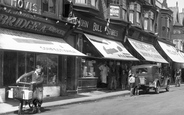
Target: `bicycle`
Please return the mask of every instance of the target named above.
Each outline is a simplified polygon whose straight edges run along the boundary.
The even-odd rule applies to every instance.
[[[34,102],[33,95],[33,87],[34,83],[20,82],[15,85],[17,86],[9,86],[10,90],[8,90],[8,98],[11,98],[19,100],[20,104],[19,102],[18,113],[18,115],[21,115],[23,111],[23,108],[25,108],[27,104],[28,106],[29,104],[29,108],[32,109],[33,109],[33,100]]]

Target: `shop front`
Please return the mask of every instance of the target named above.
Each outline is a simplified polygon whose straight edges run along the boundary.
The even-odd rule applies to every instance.
[[[107,21],[96,18],[91,18],[87,16],[85,18],[83,15],[75,13],[75,16],[79,17],[80,24],[79,22],[79,26],[75,32],[77,40],[78,40],[76,44],[78,46],[78,50],[87,55],[87,57],[81,58],[81,72],[78,77],[78,91],[88,91],[95,90],[101,88],[107,88],[108,77],[107,66],[109,67],[112,63],[116,63],[117,66],[121,66],[123,63],[126,67],[124,68],[128,69],[128,64],[129,64],[133,61],[138,61],[138,59],[131,55],[128,50],[124,47],[122,43],[125,35],[126,27],[122,25],[118,24],[114,24],[107,22]],[[102,76],[102,67],[104,71],[107,71]]]
[[[76,67],[72,65],[68,65],[68,62],[76,64],[75,58],[86,56],[86,55],[80,52],[67,43],[70,42],[72,45],[74,40],[70,37],[65,38],[69,32],[73,29],[73,24],[68,23],[60,20],[59,24],[56,24],[56,21],[48,19],[46,20],[42,16],[38,15],[34,15],[26,12],[27,11],[22,11],[15,9],[7,7],[1,6],[0,9],[0,69],[0,102],[4,102],[6,98],[6,90],[7,86],[14,85],[18,77],[27,72],[34,70],[36,65],[42,65],[44,74],[44,91],[43,89],[44,98],[49,97],[54,97],[62,95],[66,93],[67,81],[67,77],[68,79],[67,73],[70,69],[75,70]],[[31,78],[27,78],[23,81],[29,82]],[[69,70],[66,68],[70,68]]]
[[[172,45],[168,43],[166,43],[162,41],[157,41],[158,51],[160,51],[161,55],[162,53],[164,57],[165,55],[165,58],[169,63],[171,67],[171,69],[170,73],[171,71],[170,75],[171,73],[172,82],[174,82],[174,76],[176,69],[181,68],[182,68],[182,66],[184,62],[184,58],[180,55],[179,51],[177,51],[175,47]]]

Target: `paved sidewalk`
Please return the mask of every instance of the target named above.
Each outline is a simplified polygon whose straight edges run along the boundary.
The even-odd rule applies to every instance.
[[[106,90],[104,91],[94,91],[85,93],[81,93],[73,95],[57,97],[52,98],[48,98],[44,99],[44,102],[42,106],[43,107],[59,106],[64,105],[83,102],[93,101],[105,98],[118,96],[122,96],[129,95],[129,91],[128,90],[120,91],[112,91]],[[0,103],[0,114],[4,114],[13,112],[18,110],[19,101],[14,100],[10,99],[8,99],[7,102],[3,103]]]

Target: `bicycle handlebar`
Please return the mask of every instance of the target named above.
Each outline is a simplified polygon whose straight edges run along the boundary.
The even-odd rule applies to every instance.
[[[19,82],[16,84],[28,85],[32,85],[34,83],[23,82]]]

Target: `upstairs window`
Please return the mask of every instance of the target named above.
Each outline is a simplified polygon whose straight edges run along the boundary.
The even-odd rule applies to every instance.
[[[154,5],[154,1],[152,0],[146,0],[150,5]]]
[[[154,31],[154,13],[150,11],[148,11],[144,13],[144,30],[150,31]]]
[[[91,0],[91,6],[96,8],[97,10],[98,8],[98,0]]]
[[[133,23],[135,25],[141,27],[141,5],[135,2],[131,2],[129,6],[130,11],[129,14],[129,21]]]
[[[100,0],[75,0],[75,4],[83,5],[87,5],[94,8],[98,9],[99,1]]]
[[[137,3],[135,8],[137,9],[135,9],[136,15],[136,24],[139,25],[140,25],[141,12],[141,6],[138,4]]]
[[[110,0],[110,18],[115,19],[121,19],[127,21],[127,9],[126,0]]]
[[[43,12],[47,12],[55,14],[56,12],[56,0],[42,0],[42,8]]]
[[[75,0],[75,3],[82,4],[87,4],[87,0]]]

